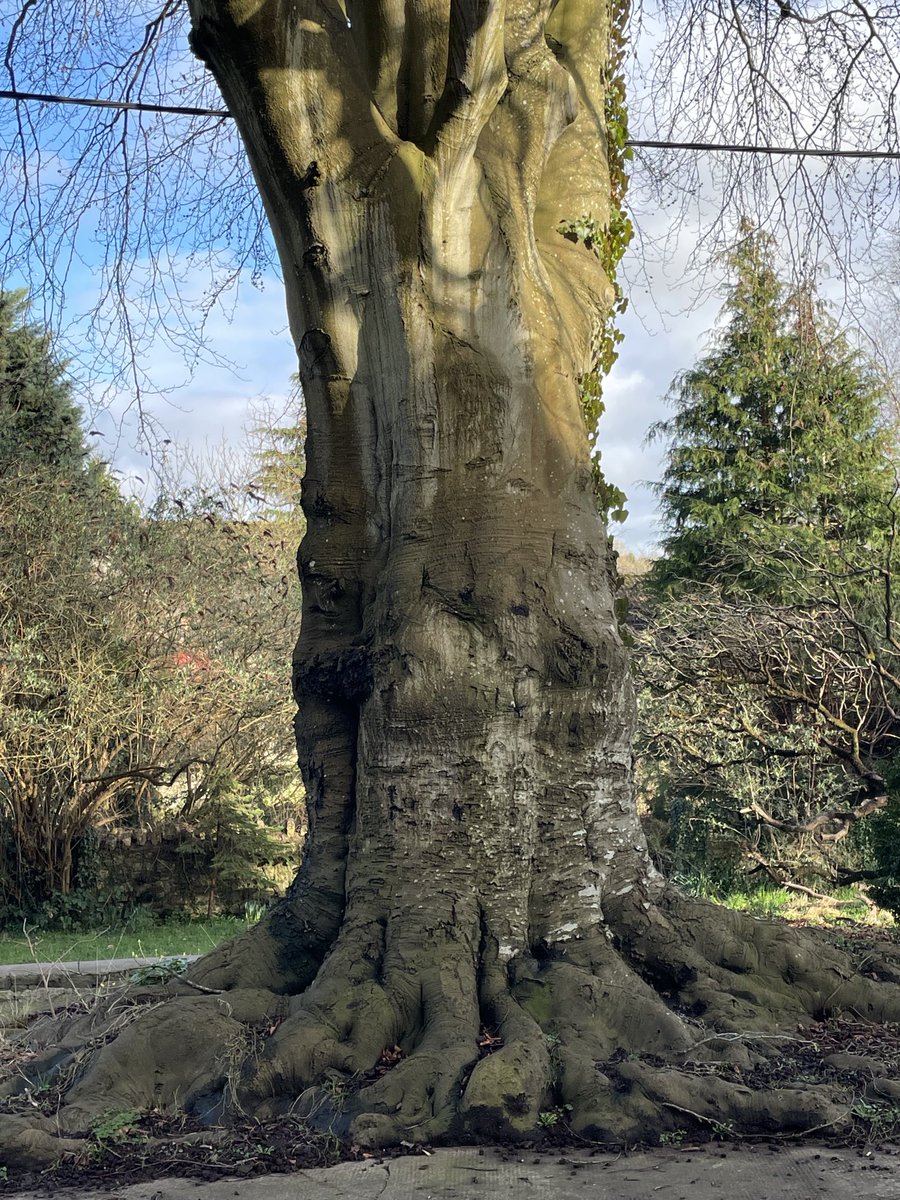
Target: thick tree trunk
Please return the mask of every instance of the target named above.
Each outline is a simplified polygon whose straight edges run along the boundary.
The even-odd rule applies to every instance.
[[[633,698],[608,575],[606,534],[594,503],[578,383],[613,292],[594,253],[560,233],[563,223],[609,215],[603,89],[609,13],[600,0],[191,0],[195,49],[214,71],[245,139],[281,252],[308,413],[308,468],[302,497],[309,528],[300,552],[305,604],[294,672],[301,760],[310,802],[309,852],[289,897],[266,921],[192,969],[192,992],[120,1032],[71,1088],[52,1128],[27,1123],[31,1158],[59,1154],[58,1131],[81,1131],[109,1107],[180,1106],[204,1114],[301,1112],[370,1143],[429,1139],[464,1131],[526,1133],[564,1113],[579,1134],[609,1141],[651,1137],[686,1124],[808,1128],[840,1117],[827,1092],[749,1090],[733,1070],[760,1062],[774,1045],[754,1036],[850,1005],[874,1017],[900,1017],[897,989],[859,978],[849,960],[794,933],[680,897],[651,869],[629,781]],[[0,1141],[22,1137],[22,1122],[6,1120]],[[373,1071],[388,1047],[391,1070]]]
[[[195,47],[216,73],[247,143],[281,253],[308,412],[308,467],[302,499],[309,529],[300,552],[305,607],[295,669],[301,759],[312,807],[309,855],[294,890],[293,909],[327,951],[338,929],[357,956],[361,945],[447,1009],[454,1060],[469,1061],[478,1029],[477,970],[585,936],[600,926],[602,896],[643,882],[649,867],[630,791],[631,691],[608,578],[606,535],[594,501],[579,383],[613,292],[594,253],[562,236],[560,223],[589,214],[602,223],[608,212],[603,76],[609,34],[605,3],[489,3],[255,5],[195,3]],[[378,1037],[398,1036],[389,1010]]]
[[[587,215],[602,223],[608,212],[603,79],[609,28],[605,3],[337,4],[207,3],[195,2],[195,48],[215,71],[247,143],[281,253],[308,412],[308,467],[302,499],[309,529],[300,553],[305,610],[295,666],[301,758],[311,802],[310,852],[294,894],[301,921],[317,924],[322,952],[330,946],[339,918],[385,921],[409,943],[425,944],[424,929],[470,949],[487,936],[503,962],[533,946],[566,941],[598,926],[603,892],[623,890],[646,874],[647,861],[630,791],[631,692],[608,579],[606,536],[593,496],[579,382],[613,292],[594,253],[562,235],[560,224]]]

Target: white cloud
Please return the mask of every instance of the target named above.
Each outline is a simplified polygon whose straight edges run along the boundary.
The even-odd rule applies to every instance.
[[[103,435],[94,439],[99,453],[108,457],[129,491],[140,495],[151,480],[153,469],[167,438],[201,456],[206,449],[224,444],[239,448],[253,407],[263,397],[287,401],[297,360],[286,324],[283,290],[278,278],[270,278],[263,290],[246,287],[239,292],[230,312],[215,307],[205,324],[203,356],[190,373],[181,350],[160,334],[145,348],[143,368],[152,377],[157,390],[141,396],[139,409],[133,392],[120,389],[111,395],[97,387],[97,405],[90,419],[90,427]]]
[[[157,390],[142,397],[141,408],[154,436],[142,437],[133,392],[122,389],[111,396],[99,389],[90,427],[103,435],[94,439],[98,452],[111,460],[126,490],[139,496],[151,490],[154,467],[166,437],[200,455],[211,446],[240,447],[252,407],[262,396],[286,400],[297,361],[286,321],[282,284],[271,276],[262,290],[245,286],[238,291],[228,309],[214,308],[206,321],[203,356],[190,375],[182,350],[161,332],[144,348],[144,370],[153,377]],[[686,229],[677,237],[668,260],[641,267],[640,276],[629,285],[631,305],[622,322],[625,338],[618,361],[605,385],[606,411],[599,428],[605,473],[627,493],[629,519],[615,531],[632,550],[649,550],[658,539],[655,498],[646,483],[660,477],[663,446],[645,444],[649,427],[667,413],[663,398],[675,373],[693,363],[719,308],[717,297],[690,311],[691,296],[671,282],[686,279],[696,244],[694,231]]]

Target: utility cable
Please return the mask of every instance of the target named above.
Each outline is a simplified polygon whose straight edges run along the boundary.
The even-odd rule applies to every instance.
[[[869,160],[900,160],[900,150],[856,150],[718,143],[645,139],[628,139],[625,144],[628,148],[680,150],[701,152],[751,154]],[[36,102],[93,107],[117,110],[192,116],[203,116],[227,119],[232,116],[227,109],[158,104],[147,102],[109,100],[0,89],[0,98],[20,102]]]
[[[94,107],[117,110],[226,118],[230,118],[230,113],[224,109],[169,105],[144,102],[121,101],[26,92],[5,89],[0,91],[0,99],[7,99],[19,102],[37,102]]]

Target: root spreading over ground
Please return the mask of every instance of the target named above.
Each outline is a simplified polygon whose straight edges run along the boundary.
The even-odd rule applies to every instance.
[[[838,1133],[863,1117],[883,1120],[900,1106],[900,1038],[888,1037],[884,1054],[842,1052],[836,1029],[892,1029],[900,1020],[900,948],[887,944],[839,950],[820,933],[761,921],[668,890],[652,901],[629,893],[594,936],[504,957],[483,924],[435,936],[393,930],[385,919],[344,923],[333,948],[306,987],[282,966],[285,919],[275,917],[196,964],[187,978],[156,987],[130,986],[83,1012],[42,1019],[27,1034],[30,1053],[16,1060],[4,1083],[0,1135],[4,1162],[27,1169],[84,1153],[86,1142],[119,1114],[185,1115],[206,1128],[290,1117],[362,1148],[466,1138],[529,1138],[551,1129],[603,1144],[667,1141],[689,1135]],[[41,1102],[41,1087],[54,1096],[52,1108]]]

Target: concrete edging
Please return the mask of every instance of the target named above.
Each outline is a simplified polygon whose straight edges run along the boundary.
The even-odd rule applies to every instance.
[[[87,994],[94,993],[109,982],[125,982],[132,973],[143,968],[152,968],[177,956],[157,957],[83,960],[48,963],[28,963],[0,966],[0,1030],[23,1029],[36,1014],[48,1011],[54,1012],[71,1004],[84,1002]],[[197,955],[178,956],[189,962],[196,960]]]

